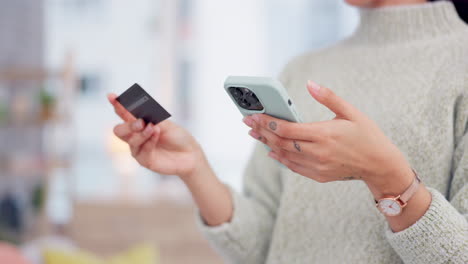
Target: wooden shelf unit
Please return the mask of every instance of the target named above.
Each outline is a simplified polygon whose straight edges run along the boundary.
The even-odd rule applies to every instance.
[[[0,184],[22,183],[26,189],[35,184],[43,185],[46,194],[51,181],[50,175],[55,169],[60,168],[70,171],[74,149],[74,144],[68,145],[72,148],[66,151],[72,154],[58,159],[54,153],[46,152],[45,147],[55,139],[47,135],[47,131],[72,127],[66,130],[73,132],[74,123],[72,118],[73,104],[77,90],[77,80],[72,55],[68,54],[61,68],[57,70],[51,70],[43,68],[8,68],[0,69],[0,89],[7,89],[1,95],[6,96],[2,102],[7,104],[6,121],[0,120],[0,142],[5,142],[8,147],[0,146]],[[15,120],[14,106],[14,97],[19,93],[30,100],[26,107],[30,107],[30,104],[40,105],[39,93],[44,85],[51,82],[55,83],[54,90],[55,103],[50,118],[44,119],[38,112],[29,112],[24,120]],[[51,227],[46,215],[44,204],[38,214],[25,213],[30,219],[24,219],[26,225],[23,233],[19,234],[19,240],[23,241],[30,238],[49,233]],[[11,151],[22,153],[27,160],[23,166],[21,160],[12,162],[16,154]],[[28,141],[20,138],[24,133],[30,133],[35,146],[30,146]],[[72,183],[73,177],[67,177],[70,198],[72,198]],[[72,132],[69,140],[74,140],[75,136]],[[17,168],[18,163],[22,167]],[[7,189],[9,194],[13,192]]]

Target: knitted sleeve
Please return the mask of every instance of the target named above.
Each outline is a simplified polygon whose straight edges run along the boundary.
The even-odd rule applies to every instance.
[[[279,168],[278,164],[273,159],[268,158],[266,149],[261,143],[257,143],[249,162],[245,170],[244,179],[244,193],[240,194],[231,190],[233,200],[234,210],[233,217],[229,223],[225,223],[219,226],[211,227],[207,226],[199,216],[198,219],[198,224],[205,236],[213,247],[223,258],[227,263],[237,263],[250,264],[265,263],[278,207],[281,193],[281,182]]]
[[[394,233],[387,226],[386,235],[390,243],[394,249],[400,256],[405,263],[418,263],[422,264],[431,263],[435,264],[442,263],[457,263],[464,264],[468,263],[468,147],[468,86],[465,93],[456,100],[455,119],[455,148],[452,165],[452,174],[449,192],[446,197],[436,190],[428,188],[432,195],[432,201],[428,210],[417,222],[408,228],[402,231]]]

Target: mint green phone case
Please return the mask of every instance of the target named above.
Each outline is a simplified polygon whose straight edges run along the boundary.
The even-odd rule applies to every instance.
[[[224,83],[224,88],[244,117],[245,116],[260,113],[269,115],[274,117],[292,122],[302,123],[302,118],[296,110],[294,104],[288,95],[285,89],[281,83],[274,79],[266,77],[235,76],[234,76],[229,76]],[[262,110],[249,110],[240,106],[229,91],[231,87],[245,88],[249,89],[254,93],[255,93],[263,108]],[[266,145],[264,145],[268,153],[271,149]],[[285,167],[284,165],[278,162],[280,166]]]
[[[238,108],[244,117],[245,116],[260,113],[266,114],[277,118],[293,122],[302,123],[302,118],[296,110],[294,104],[291,100],[282,84],[278,81],[274,79],[266,77],[236,76],[229,76],[224,83],[224,87],[226,91]],[[248,88],[254,93],[255,93],[258,99],[263,106],[263,110],[250,110],[242,108],[236,101],[229,91],[230,87]]]

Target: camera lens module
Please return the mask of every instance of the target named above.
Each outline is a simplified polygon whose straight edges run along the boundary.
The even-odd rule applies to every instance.
[[[259,101],[258,100],[256,97],[252,96],[247,96],[246,98],[247,102],[249,102],[251,104],[255,104]]]
[[[240,102],[240,105],[245,108],[249,108],[251,105],[246,99],[242,99]]]
[[[229,88],[229,90],[234,97],[237,98],[242,96],[242,94],[243,94],[241,89],[236,87],[233,87]]]
[[[239,106],[243,108],[248,110],[252,110],[256,111],[263,110],[263,106],[260,102],[258,98],[250,89],[243,87],[231,87],[230,86],[229,91]]]

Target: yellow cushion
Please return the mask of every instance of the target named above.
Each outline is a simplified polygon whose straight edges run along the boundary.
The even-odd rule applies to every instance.
[[[125,252],[110,258],[106,259],[102,259],[97,257],[92,254],[84,252],[70,252],[52,249],[48,249],[44,252],[44,256],[45,264],[158,264],[157,255],[153,247],[149,245],[142,245],[132,248]]]
[[[105,264],[104,261],[90,254],[83,252],[69,252],[57,250],[49,249],[44,252],[44,259],[46,264]]]
[[[111,258],[106,264],[143,264],[157,264],[157,258],[154,249],[155,248],[148,245],[141,245],[131,249],[124,253]]]

